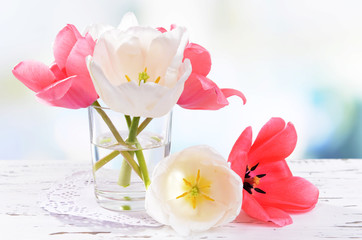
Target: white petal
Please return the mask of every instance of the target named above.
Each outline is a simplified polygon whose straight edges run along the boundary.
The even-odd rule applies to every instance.
[[[136,26],[138,26],[138,22],[136,16],[131,12],[127,12],[123,17],[119,25],[118,24],[118,29],[122,31],[124,31],[131,27]]]
[[[165,77],[165,81],[164,85],[167,86],[172,86],[177,78],[179,77],[178,74],[178,69],[183,59],[184,50],[188,42],[188,34],[185,28],[177,27],[175,29],[165,34],[170,34],[174,36],[172,37],[181,37],[180,41],[179,46],[173,59],[168,69],[167,70]]]
[[[116,53],[116,58],[113,63],[113,65],[119,75],[119,79],[126,79],[125,76],[126,75],[133,81],[138,84],[138,74],[144,71],[144,54],[141,47],[141,43],[139,38],[130,35],[126,35],[124,40],[122,44],[117,48]]]
[[[149,203],[147,212],[156,219],[160,219],[163,223],[169,225],[182,235],[187,235],[191,232],[197,232],[206,230],[212,227],[220,225],[231,221],[236,217],[240,210],[242,201],[242,182],[239,176],[231,170],[223,157],[209,147],[205,146],[197,146],[188,148],[179,153],[174,154],[160,162],[156,167],[153,174],[152,182],[149,188],[150,192],[146,197],[154,194],[152,204],[162,206],[152,207]],[[206,199],[198,199],[197,205],[195,210],[191,205],[184,197],[177,199],[184,191],[182,179],[188,176],[196,176],[199,169],[201,177],[211,182],[208,195],[215,200],[213,201]]]
[[[87,59],[87,65],[95,88],[97,93],[107,106],[111,108],[115,111],[122,112],[123,108],[122,108],[124,104],[128,104],[130,109],[131,107],[132,109],[132,102],[128,100],[125,96],[121,94],[117,88],[108,81],[99,65],[93,61],[89,56]],[[123,104],[118,104],[121,102]]]
[[[187,58],[183,64],[182,64],[180,68],[183,69],[182,75],[179,78],[177,82],[163,97],[158,99],[158,102],[156,98],[155,100],[155,104],[153,108],[154,113],[152,114],[158,117],[162,116],[169,112],[172,108],[177,102],[181,95],[183,91],[185,82],[188,78],[190,75],[192,70],[190,61]]]
[[[160,204],[161,199],[157,198],[158,194],[159,193],[155,191],[157,190],[149,187],[146,192],[145,201],[145,207],[146,211],[151,217],[157,221],[162,224],[169,225],[169,217],[166,213],[166,212],[163,208],[164,204]]]
[[[91,24],[86,27],[83,32],[83,36],[87,33],[89,33],[92,37],[95,40],[99,39],[102,34],[107,31],[110,30],[114,29],[114,27],[109,25],[103,24]]]
[[[145,58],[148,53],[148,52],[151,42],[156,38],[162,35],[163,34],[159,31],[155,29],[150,27],[137,26],[129,28],[126,32],[128,34],[136,37],[140,40],[142,48],[144,52]]]
[[[183,90],[185,82],[192,72],[190,61],[187,59],[182,63],[184,49],[187,43],[186,30],[182,28],[178,28],[168,33],[163,34],[158,30],[148,27],[135,26],[136,22],[134,15],[128,14],[121,25],[129,27],[124,31],[117,29],[109,30],[105,32],[99,37],[94,50],[92,64],[90,64],[94,80],[98,86],[99,95],[108,106],[114,110],[133,116],[152,117],[160,117],[168,113],[177,102]],[[138,74],[146,70],[150,77],[148,83],[142,83],[139,87]],[[162,80],[157,84],[154,83],[159,76]],[[110,91],[110,95],[105,93]]]
[[[199,232],[207,230],[215,226],[218,221],[223,217],[225,211],[223,206],[216,202],[206,202],[200,205],[195,209],[191,209],[188,211],[194,211],[194,216],[183,216],[186,209],[179,206],[176,202],[183,200],[178,199],[174,199],[166,204],[171,205],[172,211],[169,220],[169,225],[177,232],[182,235],[186,235],[185,233],[189,231],[195,232]],[[172,205],[172,202],[177,204]]]
[[[95,47],[93,54],[93,61],[97,63],[97,64],[102,70],[105,76],[112,84],[117,85],[121,84],[123,82],[127,82],[124,76],[121,77],[122,72],[120,72],[116,64],[117,60],[116,51],[118,45],[115,39],[120,38],[119,31],[111,30],[104,33],[98,40]]]
[[[172,31],[161,34],[151,42],[145,62],[146,66],[150,69],[149,75],[157,77],[162,76],[160,83],[161,85],[165,85],[169,87],[173,87],[177,80],[179,68],[182,60],[179,56],[179,48],[184,49],[186,45],[184,42],[186,33],[184,29],[179,28]],[[167,70],[175,73],[173,76],[172,80],[166,81],[170,76],[165,77]],[[183,50],[182,52],[182,58],[183,56]]]

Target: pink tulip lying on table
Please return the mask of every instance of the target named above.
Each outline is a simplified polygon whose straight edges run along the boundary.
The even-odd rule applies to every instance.
[[[231,168],[241,177],[244,183],[243,203],[242,208],[249,216],[264,221],[270,221],[280,226],[284,226],[292,223],[292,220],[288,213],[299,213],[306,212],[314,208],[318,200],[319,190],[311,183],[303,178],[299,177],[293,176],[289,168],[285,159],[292,153],[296,145],[297,139],[296,131],[292,123],[288,123],[287,126],[282,118],[272,118],[262,128],[253,144],[252,143],[252,131],[251,127],[246,128],[242,133],[236,142],[231,152],[228,160],[231,164]],[[241,222],[241,215],[235,219]]]

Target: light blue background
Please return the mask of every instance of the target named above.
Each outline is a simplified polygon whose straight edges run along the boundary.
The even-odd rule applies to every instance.
[[[361,1],[310,0],[304,1],[235,1],[231,0],[171,1],[118,1],[114,0],[60,1],[27,1],[14,0],[5,2],[0,10],[1,39],[0,44],[0,105],[1,109],[0,128],[0,159],[71,159],[77,161],[89,161],[90,155],[87,110],[72,110],[49,107],[37,102],[33,93],[12,76],[11,70],[21,60],[32,59],[49,64],[53,61],[52,44],[57,33],[68,23],[74,24],[80,31],[91,23],[106,23],[117,26],[126,11],[134,11],[142,25],[169,27],[172,22],[189,28],[190,41],[198,43],[207,48],[211,53],[213,64],[209,77],[221,87],[240,89],[246,96],[249,102],[244,107],[237,97],[229,98],[230,106],[218,111],[194,111],[174,107],[172,151],[178,151],[188,146],[199,144],[211,145],[226,158],[237,138],[246,126],[253,126],[255,136],[262,125],[272,117],[281,117],[294,123],[299,136],[297,148],[290,158],[362,158],[361,138],[362,134],[361,106],[362,82],[362,28]]]

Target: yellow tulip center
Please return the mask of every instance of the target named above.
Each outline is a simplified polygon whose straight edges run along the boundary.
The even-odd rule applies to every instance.
[[[259,193],[266,194],[266,192],[258,187],[261,181],[261,177],[262,178],[266,176],[266,174],[255,174],[254,172],[257,168],[259,164],[258,162],[257,164],[250,168],[251,167],[247,166],[246,169],[244,180],[244,184],[243,187],[248,193],[252,194],[254,193],[250,190],[253,190]]]
[[[147,66],[144,70],[144,71],[139,73],[138,82],[138,83],[140,86],[141,82],[146,83],[147,81],[150,77],[147,73]],[[131,82],[131,80],[129,76],[127,75],[125,75],[125,79],[126,78],[128,82]],[[161,77],[160,76],[154,81],[157,85],[159,82]]]
[[[178,199],[182,198],[185,200],[195,209],[197,205],[198,204],[199,204],[204,200],[214,201],[215,200],[208,196],[209,192],[210,192],[211,182],[208,180],[200,176],[200,169],[198,169],[197,175],[194,182],[194,178],[193,176],[188,178],[183,178],[183,190],[185,190],[185,192],[177,197],[175,198]]]
[[[147,73],[147,69],[146,67],[144,71],[139,73],[139,84],[140,86],[141,82],[146,83],[147,79],[149,79],[149,75]]]

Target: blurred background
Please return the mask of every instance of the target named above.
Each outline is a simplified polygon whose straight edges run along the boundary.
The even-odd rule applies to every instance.
[[[245,127],[252,125],[255,137],[260,128],[272,117],[280,117],[295,124],[299,137],[297,147],[290,158],[362,158],[362,27],[362,0],[313,0],[295,1],[197,0],[170,1],[152,0],[86,0],[82,1],[66,0],[61,1],[21,0],[4,1],[0,10],[0,23],[2,31],[0,43],[0,105],[1,109],[0,128],[0,159],[70,159],[76,161],[90,161],[90,151],[87,109],[71,110],[46,106],[36,101],[34,94],[12,75],[11,71],[16,64],[23,60],[33,59],[49,64],[53,61],[52,44],[57,33],[68,23],[73,23],[81,32],[89,23],[105,23],[117,26],[125,12],[131,11],[135,13],[141,25],[162,26],[166,28],[174,23],[188,27],[191,41],[200,44],[210,51],[213,63],[209,77],[222,88],[236,88],[246,95],[248,101],[245,107],[237,97],[229,97],[230,105],[218,111],[196,111],[174,107],[172,138],[172,153],[195,144],[206,144],[212,146],[226,158],[234,143]]]

